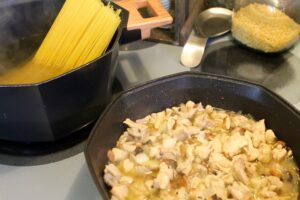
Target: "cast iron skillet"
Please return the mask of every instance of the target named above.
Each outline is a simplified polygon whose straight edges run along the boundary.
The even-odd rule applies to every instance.
[[[191,100],[195,102],[201,102],[205,105],[210,104],[215,107],[236,111],[241,111],[245,114],[250,114],[256,119],[265,119],[267,127],[273,129],[278,137],[285,142],[293,151],[296,161],[300,162],[300,113],[292,106],[280,97],[269,90],[261,86],[247,82],[219,76],[193,72],[185,72],[161,78],[131,89],[122,93],[112,102],[109,105],[98,120],[90,136],[87,141],[85,149],[85,155],[88,166],[95,183],[103,199],[109,199],[109,190],[105,184],[103,178],[103,171],[106,163],[108,162],[106,154],[109,149],[115,146],[117,140],[126,128],[122,123],[126,118],[136,119],[141,118],[151,113],[160,111],[166,108]]]

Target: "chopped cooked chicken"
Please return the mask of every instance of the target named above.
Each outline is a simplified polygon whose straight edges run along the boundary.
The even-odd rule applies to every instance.
[[[278,190],[281,189],[281,188],[283,185],[282,181],[277,177],[275,176],[269,176],[267,180],[268,180],[270,185],[272,186],[270,187],[274,190]]]
[[[225,125],[226,129],[230,129],[231,125],[231,122],[230,117],[227,116],[225,119]]]
[[[118,198],[112,195],[111,200],[120,200]]]
[[[189,159],[183,160],[179,159],[177,162],[178,166],[177,164],[177,171],[182,173],[188,175],[192,169],[192,165],[193,161],[192,158],[187,158]]]
[[[224,174],[219,177],[223,180],[225,181],[223,182],[227,185],[229,185],[233,184],[233,183],[235,180],[232,174],[228,173],[226,174]]]
[[[246,171],[249,176],[250,177],[257,176],[257,163],[255,162],[246,162],[245,165]]]
[[[117,162],[125,159],[128,157],[128,152],[125,151],[118,148],[114,148],[110,151],[108,151],[108,156],[109,160],[113,162]]]
[[[205,113],[199,113],[199,114],[195,116],[194,120],[193,125],[199,127],[201,129],[205,128],[207,126],[208,122],[208,115]]]
[[[184,188],[186,187],[182,187],[176,190],[176,195],[177,195],[176,199],[183,200],[188,199],[188,194],[186,189]]]
[[[231,171],[232,163],[231,161],[227,159],[224,155],[216,152],[212,152],[209,158],[208,164],[209,162],[209,167],[213,170],[219,170],[223,172],[229,173]]]
[[[229,157],[233,157],[235,155],[239,154],[241,152],[242,148],[249,144],[248,143],[247,139],[243,136],[236,132],[237,133],[235,133],[229,137],[229,139],[224,143],[223,148],[224,154]]]
[[[257,148],[261,145],[259,144],[265,144],[266,140],[265,135],[265,125],[264,120],[259,120],[261,121],[256,122],[253,127],[252,130],[253,128],[252,132],[255,134],[252,134],[252,137],[253,145],[256,149]]]
[[[200,178],[196,176],[194,177],[192,177],[190,181],[190,187],[194,189],[198,188],[200,184],[201,184],[203,180]]]
[[[111,186],[113,186],[117,184],[120,179],[122,175],[119,169],[113,164],[110,164],[106,166],[104,172],[105,172],[104,179],[106,182],[107,183]]]
[[[145,134],[144,130],[135,128],[128,128],[127,131],[130,136],[141,138],[144,137],[144,132]]]
[[[144,153],[140,153],[135,156],[134,157],[135,162],[138,164],[142,164],[148,161],[149,160],[149,156],[148,158],[147,154]]]
[[[145,183],[145,184],[147,188],[147,189],[151,191],[152,190],[154,190],[154,182],[151,178],[149,181],[148,179]]]
[[[176,157],[177,152],[178,154],[177,149],[173,151],[169,151],[169,149],[161,149],[160,154],[161,154],[161,158],[163,159],[167,159],[176,160],[177,156]]]
[[[125,185],[115,185],[117,186],[113,186],[111,191],[112,195],[116,197],[119,200],[126,200],[126,198],[128,194],[128,187]]]
[[[186,134],[187,132],[188,136],[196,135],[200,133],[201,132],[201,128],[200,128],[196,126],[189,126],[188,128],[186,127],[183,128]]]
[[[189,110],[193,110],[193,108],[197,105],[192,101],[188,101],[186,104],[186,108]]]
[[[134,170],[136,174],[140,176],[144,176],[148,174],[151,174],[152,172],[152,170],[148,167],[142,165],[138,165],[134,167],[133,172]]]
[[[125,159],[123,162],[123,170],[128,173],[129,172],[133,169],[134,165],[134,163],[129,159]]]
[[[279,144],[275,147],[277,148],[274,148],[272,152],[273,154],[273,158],[277,161],[282,161],[285,157],[287,154],[287,150],[280,144]]]
[[[177,117],[170,117],[167,121],[167,128],[169,131],[173,130],[176,124]]]
[[[192,121],[191,123],[190,119],[180,116],[177,120],[177,123],[180,124],[182,125],[180,126],[187,127],[192,126]],[[189,129],[185,129],[188,131],[189,131]]]
[[[217,135],[211,142],[213,151],[218,153],[222,153],[222,142],[220,138],[221,137],[217,137]]]
[[[206,105],[205,109],[208,113],[212,113],[214,109],[211,105]]]
[[[120,178],[119,183],[122,185],[128,185],[132,183],[133,182],[133,178],[129,176],[124,176]]]
[[[221,198],[221,199],[225,199],[227,196],[227,191],[225,188],[225,184],[223,180],[219,178],[214,175],[209,175],[205,177],[204,184],[206,185],[206,189],[203,191],[203,195],[206,199],[207,198],[211,197],[215,195]]]
[[[278,196],[278,192],[279,192],[283,185],[282,181],[277,177],[275,176],[268,176],[270,177],[266,177],[265,181],[263,183],[263,188],[261,192],[261,195],[266,198],[271,198],[277,196]]]
[[[254,124],[253,129],[252,127],[253,131],[256,131],[260,133],[264,133],[266,129],[265,126],[265,120],[263,119],[261,120],[260,120]]]
[[[177,141],[177,139],[176,138],[168,137],[164,139],[163,142],[163,147],[166,148],[170,148],[174,147]]]
[[[262,145],[261,145],[259,149],[260,153],[258,159],[260,161],[264,163],[269,163],[272,159],[272,150],[270,145],[264,144]]]
[[[195,148],[195,153],[201,160],[205,160],[208,159],[209,156],[212,151],[212,148],[210,144],[206,144],[208,145],[200,145]]]
[[[240,115],[236,115],[232,117],[231,120],[231,125],[234,127],[240,127],[245,129],[249,129],[247,130],[251,129],[252,126],[251,125],[249,121],[250,121],[246,116]]]
[[[174,172],[172,168],[168,167],[168,165],[164,162],[160,164],[160,166],[159,171],[157,176],[154,180],[154,187],[157,188],[162,189],[166,189],[168,188],[170,184],[170,180],[174,177]]]
[[[161,112],[159,112],[155,114],[153,114],[154,123],[154,127],[157,129],[160,129],[162,125],[165,120],[165,112],[163,111]]]
[[[160,159],[160,148],[157,146],[154,146],[150,147],[150,149],[149,155],[152,159],[154,157],[158,159],[159,157]]]
[[[252,139],[251,140],[251,135],[252,133],[248,131],[245,131],[244,136],[247,141],[248,145],[247,146],[246,145],[244,149],[248,157],[249,162],[250,161],[253,161],[257,159],[259,156],[259,150],[253,146]]]
[[[275,142],[276,138],[275,133],[270,129],[268,129],[265,133],[266,142],[269,144],[271,144]]]
[[[126,151],[131,153],[135,151],[136,147],[137,147],[134,142],[124,142],[123,144],[122,142],[122,146],[121,144],[122,149]]]
[[[250,184],[249,183],[249,179],[246,173],[245,161],[241,158],[239,158],[233,162],[233,176],[236,177],[236,180],[240,181],[246,185]]]
[[[240,200],[247,200],[251,198],[251,194],[249,188],[243,184],[238,182],[234,182],[233,185],[228,187],[228,190],[230,194],[235,198],[233,199]]]
[[[201,103],[196,104],[190,100],[187,103],[158,112],[137,120],[126,119],[124,123],[129,127],[120,137],[116,144],[107,154],[109,161],[104,170],[104,180],[111,188],[112,200],[152,200],[159,199],[172,200],[176,199],[183,200],[193,199],[198,200],[239,200],[262,199],[297,199],[299,178],[298,169],[292,158],[292,151],[287,149],[283,141],[277,141],[275,134],[271,129],[266,129],[265,120],[255,121],[250,117],[241,114],[215,108],[209,105],[203,107]]]
[[[137,123],[129,119],[127,119],[123,122],[126,124],[130,127],[133,128],[143,130],[147,129],[147,125],[139,123]]]
[[[267,189],[269,188],[263,188],[260,193],[261,193],[261,196],[265,198],[273,198],[277,196],[277,193],[273,191],[269,190]]]

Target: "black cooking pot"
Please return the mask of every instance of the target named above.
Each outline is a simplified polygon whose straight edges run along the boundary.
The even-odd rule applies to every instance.
[[[86,144],[85,151],[85,155],[88,166],[95,183],[103,199],[109,199],[109,189],[104,182],[103,175],[103,170],[108,162],[107,155],[107,151],[116,145],[116,142],[120,136],[127,128],[122,122],[127,118],[135,120],[144,117],[149,114],[163,110],[169,107],[177,106],[190,100],[197,102],[201,102],[205,105],[209,104],[213,106],[238,112],[241,111],[245,114],[250,114],[256,119],[265,119],[267,127],[273,129],[279,139],[284,140],[292,150],[296,161],[300,162],[300,150],[299,145],[300,137],[299,133],[300,127],[300,112],[293,107],[279,96],[264,87],[251,83],[214,75],[202,74],[195,72],[186,72],[161,78],[140,86],[136,87],[124,92],[117,98],[106,108],[97,122]]]
[[[121,16],[122,21],[110,44],[106,53],[102,56],[72,71],[55,78],[37,84],[23,85],[0,85],[0,140],[26,143],[54,141],[71,134],[92,122],[98,117],[110,98],[111,88],[115,73],[119,47],[120,43],[128,42],[141,38],[141,30],[130,30],[124,29],[127,25],[129,15],[128,11],[113,3],[109,3],[116,9],[122,9]],[[13,1],[5,0],[0,2],[0,73],[5,73],[6,70],[13,67],[27,59],[35,52],[45,36],[64,2],[63,0],[19,0]],[[170,23],[169,19],[163,23]],[[158,25],[152,24],[152,28]]]

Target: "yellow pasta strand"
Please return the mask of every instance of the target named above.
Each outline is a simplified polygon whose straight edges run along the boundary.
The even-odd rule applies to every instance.
[[[0,84],[27,84],[36,83],[47,80],[72,70],[85,64],[95,59],[104,54],[118,27],[121,21],[119,16],[121,11],[119,10],[115,11],[111,5],[104,5],[102,1],[98,0],[66,0],[63,6],[39,48],[33,58],[25,64],[12,70],[5,74],[0,76]]]

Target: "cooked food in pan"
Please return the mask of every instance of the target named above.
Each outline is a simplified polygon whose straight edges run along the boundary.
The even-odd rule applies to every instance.
[[[66,0],[63,6],[53,24],[33,58],[21,66],[18,66],[4,74],[0,76],[0,84],[27,84],[41,82],[72,70],[89,62],[102,55],[108,47],[121,21],[119,14],[120,14],[120,10],[114,10],[110,5],[106,5],[100,0]]]
[[[297,199],[299,186],[299,173],[291,151],[283,141],[278,140],[272,130],[266,128],[264,120],[255,121],[252,117],[231,111],[224,110],[208,105],[204,107],[201,103],[196,103],[189,101],[176,107],[168,108],[160,112],[151,114],[141,119],[135,120],[127,119],[123,122],[128,126],[127,130],[121,135],[115,147],[107,152],[109,162],[104,169],[104,180],[111,188],[111,199],[117,200],[178,199],[212,200],[219,199],[225,200],[233,199],[240,200],[261,199]]]
[[[242,43],[252,48],[263,51],[268,53],[277,52],[284,50],[291,46],[298,38],[300,33],[300,25],[282,11],[274,7],[269,6],[264,4],[254,3],[238,10],[233,16],[232,21],[232,33],[235,38]]]

